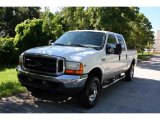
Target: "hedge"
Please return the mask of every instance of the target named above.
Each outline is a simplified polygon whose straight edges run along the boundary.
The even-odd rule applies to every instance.
[[[0,64],[3,64],[1,63],[6,64],[15,62],[14,59],[15,61],[14,52],[15,54],[14,49],[14,43],[13,45],[14,38],[10,38],[6,37],[7,38],[0,38]]]

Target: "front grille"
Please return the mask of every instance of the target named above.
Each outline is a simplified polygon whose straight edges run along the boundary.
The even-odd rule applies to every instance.
[[[64,64],[64,60],[56,57],[41,56],[35,55],[25,55],[24,58],[24,67],[29,71],[41,73],[47,74],[51,74],[53,75],[58,74],[63,72],[64,66],[63,68]]]

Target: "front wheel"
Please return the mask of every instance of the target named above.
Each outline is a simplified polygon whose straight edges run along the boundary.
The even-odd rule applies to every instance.
[[[99,80],[97,77],[91,77],[87,79],[87,82],[83,91],[81,95],[80,96],[80,102],[82,106],[89,108],[93,107],[96,103],[97,101],[97,99],[99,92],[100,87]]]
[[[134,64],[131,64],[130,68],[128,70],[125,74],[126,75],[125,80],[128,81],[132,81],[133,80],[134,72]]]

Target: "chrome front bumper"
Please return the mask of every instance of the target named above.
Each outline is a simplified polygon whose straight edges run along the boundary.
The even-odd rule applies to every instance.
[[[88,77],[87,73],[86,75],[62,75],[54,77],[55,76],[50,76],[34,73],[26,71],[25,71],[20,67],[22,66],[17,66],[16,71],[17,69],[19,81],[25,86],[26,85],[34,86],[35,87],[39,87],[43,89],[44,88],[46,89],[47,88],[46,85],[47,81],[50,85],[51,83],[55,84],[53,83],[58,83],[62,85],[61,88],[59,88],[55,86],[56,87],[52,89],[58,90],[61,90],[62,91],[66,89],[81,88],[83,89],[84,86],[87,78]],[[35,83],[34,81],[35,84],[33,84],[33,82],[34,80],[38,80],[38,82],[41,81],[41,85],[36,85],[36,81]],[[51,90],[52,88],[52,87],[50,88]]]

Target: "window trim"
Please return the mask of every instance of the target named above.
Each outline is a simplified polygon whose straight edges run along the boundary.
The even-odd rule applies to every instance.
[[[122,48],[122,51],[127,51],[127,49],[125,41],[123,36],[118,34],[116,36],[118,43],[120,43],[118,39],[118,36],[122,38],[124,44],[124,48]]]
[[[107,33],[106,35],[106,39],[105,48],[104,46],[106,52],[106,47],[108,43],[108,41],[109,35],[113,35],[114,36],[116,40],[116,45],[118,42],[117,38],[115,34],[116,33]]]

